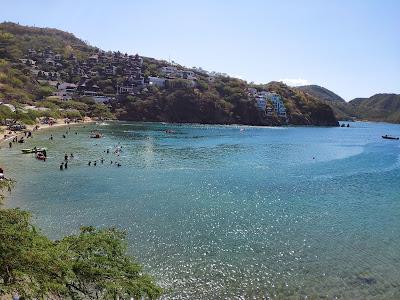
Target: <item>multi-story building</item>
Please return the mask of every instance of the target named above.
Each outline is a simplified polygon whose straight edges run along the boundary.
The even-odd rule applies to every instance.
[[[271,115],[273,111],[280,117],[285,117],[286,119],[286,109],[281,97],[279,94],[273,92],[263,91],[257,92],[253,90],[255,89],[248,90],[250,96],[256,97],[255,98],[257,107],[261,110],[266,112],[268,114],[266,115]]]

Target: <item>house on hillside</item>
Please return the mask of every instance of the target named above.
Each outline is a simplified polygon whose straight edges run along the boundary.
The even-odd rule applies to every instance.
[[[183,79],[194,80],[196,79],[196,76],[194,72],[189,70],[183,70],[185,71],[181,71],[180,74]]]
[[[164,88],[166,85],[166,80],[167,80],[166,78],[154,77],[149,76],[148,78],[149,82],[149,85],[152,86],[156,86],[162,88]]]
[[[72,94],[76,93],[77,89],[77,85],[72,83],[63,82],[57,86],[58,91],[64,91],[69,94]]]
[[[53,66],[55,66],[56,62],[51,58],[47,58],[45,61],[46,64]]]
[[[72,95],[76,93],[77,89],[77,85],[71,83],[63,82],[65,83],[58,84],[57,87],[57,91],[52,95],[57,96],[60,98],[60,99],[65,101],[70,100],[72,99]]]
[[[282,99],[280,95],[276,93],[272,92],[268,92],[267,95],[267,99],[272,103],[274,110],[277,114],[279,117],[283,117],[286,118],[286,109]]]
[[[250,88],[249,87],[248,92],[248,93],[255,97],[257,107],[268,115],[272,115],[274,111],[279,117],[286,118],[286,109],[282,99],[280,95],[274,92],[264,91],[256,92],[254,95],[255,89],[250,90]]]
[[[117,94],[135,94],[140,92],[144,87],[144,79],[141,75],[137,75],[136,77],[131,76],[124,81],[122,85],[118,86],[117,87]]]
[[[94,54],[88,58],[88,60],[90,63],[94,64],[98,63],[99,57],[97,54]]]
[[[177,68],[173,66],[165,66],[160,69],[160,72],[166,76],[173,77],[177,77],[177,75],[179,75]]]
[[[265,111],[267,103],[267,98],[262,95],[257,95],[256,98],[256,104],[257,106],[260,110]]]
[[[31,59],[19,59],[20,62],[27,65],[32,66],[34,66],[36,63],[36,61]]]
[[[104,73],[107,75],[116,75],[117,67],[112,65],[109,65],[104,68]]]
[[[129,62],[136,66],[141,67],[142,67],[143,62],[143,58],[141,57],[137,54],[133,56],[131,54],[128,59],[129,59]]]

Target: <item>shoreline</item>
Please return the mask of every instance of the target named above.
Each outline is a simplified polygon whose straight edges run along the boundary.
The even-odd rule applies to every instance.
[[[19,139],[21,137],[25,137],[25,132],[35,132],[48,129],[62,127],[78,125],[87,124],[95,122],[92,118],[88,117],[85,117],[83,121],[84,122],[77,122],[65,123],[64,120],[66,119],[57,119],[55,124],[52,125],[36,123],[32,125],[27,125],[25,130],[17,131],[11,131],[13,133],[9,134],[7,133],[11,130],[8,130],[6,126],[1,126],[4,130],[2,134],[3,136],[0,140],[0,147],[6,142],[10,141],[16,137]],[[36,129],[35,128],[36,126],[40,126]],[[7,135],[7,137],[4,136]]]

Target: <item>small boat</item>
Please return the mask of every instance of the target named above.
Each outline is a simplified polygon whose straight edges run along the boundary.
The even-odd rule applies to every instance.
[[[33,153],[42,152],[47,150],[47,148],[33,148],[31,149],[21,149],[21,152],[24,154],[28,154]]]
[[[100,133],[94,133],[90,135],[90,138],[101,138],[102,137]]]
[[[39,152],[36,154],[36,158],[39,160],[45,160],[46,158],[46,156],[41,152]]]
[[[399,140],[399,137],[396,137],[385,135],[381,137],[384,139],[397,140]]]

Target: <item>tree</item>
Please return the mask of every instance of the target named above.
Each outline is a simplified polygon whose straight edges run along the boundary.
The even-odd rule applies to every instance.
[[[18,209],[0,209],[0,296],[17,292],[22,296],[28,298],[47,298],[52,297],[66,299],[128,299],[133,297],[137,299],[155,299],[159,297],[162,291],[153,281],[151,277],[143,273],[142,267],[126,254],[127,246],[124,233],[116,229],[96,229],[92,227],[83,227],[79,234],[68,236],[59,241],[52,241],[42,234],[31,222],[31,218],[28,212]],[[0,184],[0,190],[11,187],[12,181],[2,180]]]

